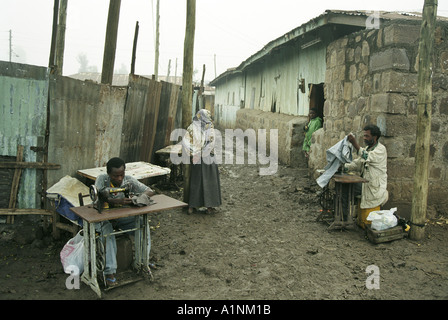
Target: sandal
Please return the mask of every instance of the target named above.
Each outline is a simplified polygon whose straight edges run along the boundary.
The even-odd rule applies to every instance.
[[[106,275],[106,284],[108,287],[112,287],[116,285],[117,285],[117,280],[113,274],[109,274],[111,275]]]
[[[157,269],[157,268],[156,264],[149,262],[148,265],[149,268],[152,269]]]
[[[210,207],[208,208],[207,209],[207,213],[209,214],[213,214],[217,212],[215,208]]]

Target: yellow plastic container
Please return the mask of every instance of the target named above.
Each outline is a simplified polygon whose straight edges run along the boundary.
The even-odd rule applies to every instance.
[[[361,210],[360,205],[358,202],[358,210],[357,223],[361,228],[365,229],[367,225],[371,225],[371,221],[368,221],[367,218],[370,212],[377,211],[381,210],[380,209],[380,206],[379,206],[372,208],[368,208],[362,209]]]

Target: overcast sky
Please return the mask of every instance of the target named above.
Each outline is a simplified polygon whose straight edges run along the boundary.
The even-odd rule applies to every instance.
[[[331,9],[348,10],[421,11],[425,0],[376,0],[372,1],[346,0],[333,1],[325,0],[313,1],[291,0],[196,0],[196,23],[194,57],[195,80],[200,80],[204,63],[206,67],[205,80],[211,80],[229,68],[236,67],[271,41]],[[53,0],[0,0],[0,60],[9,61],[10,29],[12,48],[12,61],[41,66],[48,66],[52,27]],[[63,75],[70,75],[78,72],[80,65],[76,58],[81,54],[85,54],[91,69],[101,73],[109,0],[68,0],[68,6],[64,64]],[[121,6],[115,65],[115,70],[129,73],[131,61],[133,40],[136,22],[139,21],[139,30],[135,73],[141,75],[150,75],[154,73],[155,39],[156,25],[155,21],[157,0],[121,0]],[[186,17],[186,0],[160,0],[160,22],[159,75],[166,75],[171,60],[170,76],[175,76],[177,58],[177,74],[181,76]],[[448,0],[439,0],[438,15],[448,16]]]

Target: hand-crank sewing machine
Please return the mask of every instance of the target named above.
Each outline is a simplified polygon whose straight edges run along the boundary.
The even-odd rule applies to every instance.
[[[94,208],[98,210],[99,213],[101,213],[103,208],[104,208],[104,203],[107,202],[108,196],[110,194],[114,193],[123,192],[126,198],[131,196],[130,187],[129,185],[124,185],[126,186],[116,188],[114,187],[106,187],[99,190],[95,185],[91,185],[89,189],[89,194],[91,199],[93,203]]]

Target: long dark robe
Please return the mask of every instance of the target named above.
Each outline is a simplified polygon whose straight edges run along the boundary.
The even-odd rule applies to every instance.
[[[189,202],[189,206],[197,208],[200,207],[219,207],[221,204],[221,195],[219,171],[216,163],[206,164],[202,162],[200,163],[191,165],[190,187]]]

